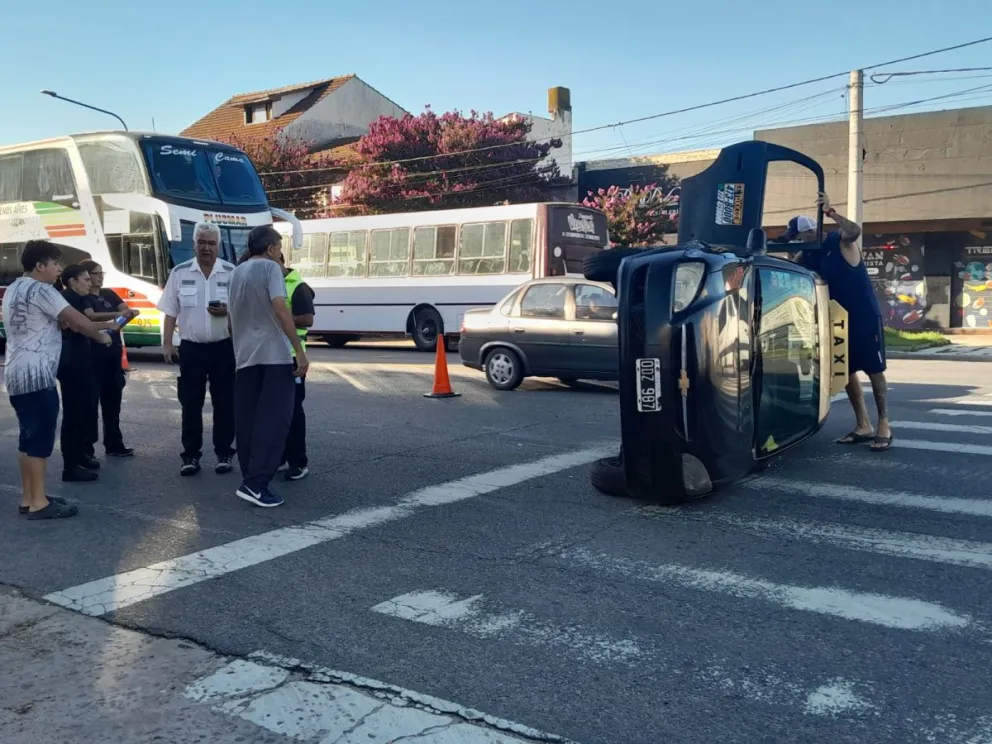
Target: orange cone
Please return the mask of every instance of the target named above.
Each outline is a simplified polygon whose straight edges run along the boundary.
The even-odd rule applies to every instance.
[[[437,339],[434,379],[432,392],[424,394],[424,397],[435,398],[450,398],[460,396],[460,393],[453,392],[451,386],[448,373],[445,340],[443,335],[439,335]]]
[[[121,362],[122,368],[125,372],[131,371],[126,349],[126,346],[122,332],[121,336],[122,348],[122,358]]]

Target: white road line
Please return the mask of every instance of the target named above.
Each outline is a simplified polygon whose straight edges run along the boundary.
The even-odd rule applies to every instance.
[[[357,390],[361,392],[368,392],[368,388],[362,383],[347,373],[341,370],[339,366],[323,364],[319,368],[329,371],[337,376]]]
[[[706,658],[708,652],[692,653],[691,662],[669,643],[658,646],[584,631],[576,626],[548,623],[520,610],[488,611],[482,594],[461,598],[440,590],[414,591],[371,607],[374,612],[408,621],[458,632],[486,640],[498,639],[518,645],[550,649],[598,662],[620,663],[637,661],[641,666],[648,665],[659,678],[679,679],[684,686],[688,677],[697,685],[713,695],[735,695],[760,704],[798,707],[809,715],[833,715],[844,706],[841,701],[832,707],[823,700],[829,695],[823,685],[810,690],[809,684],[788,679],[772,668],[742,667],[738,660]],[[870,691],[870,685],[843,680],[831,680],[829,684],[848,693],[847,710],[855,712],[876,707],[855,693],[855,689]]]
[[[902,421],[894,421],[889,424],[895,429],[904,429],[921,430],[954,433],[981,434],[992,434],[992,426],[974,425],[966,425],[946,424],[938,422]]]
[[[702,513],[684,508],[642,506],[630,510],[633,515],[662,519],[677,516],[707,523],[718,523],[753,532],[761,536],[781,537],[793,540],[803,540],[858,551],[973,568],[992,569],[992,543],[944,537],[927,534],[900,532],[835,524],[779,519],[745,518],[719,512]]]
[[[931,496],[906,492],[883,490],[866,490],[855,487],[807,482],[771,477],[761,476],[751,480],[739,483],[741,487],[756,491],[770,490],[799,494],[811,497],[860,502],[874,505],[921,509],[944,513],[952,513],[986,517],[992,517],[992,500],[955,497]]]
[[[350,742],[447,741],[463,744],[521,744],[522,739],[502,733],[498,729],[529,738],[561,744],[575,744],[562,738],[474,711],[452,703],[369,679],[318,668],[306,674],[299,674],[297,665],[275,665],[278,658],[255,652],[250,660],[237,660],[186,687],[185,696],[192,701],[214,703],[213,710],[241,718],[277,734],[296,740],[346,744]],[[284,666],[295,667],[293,673]]]
[[[506,467],[415,491],[393,504],[355,510],[316,521],[281,528],[73,587],[47,595],[46,600],[86,614],[99,616],[169,592],[256,565],[366,529],[410,516],[422,508],[454,503],[592,462],[616,450],[611,446],[555,455],[524,464]]]
[[[966,628],[974,623],[970,617],[947,609],[938,604],[910,598],[850,591],[837,587],[809,587],[780,584],[727,571],[698,569],[674,564],[657,565],[576,549],[556,553],[558,557],[579,565],[606,573],[670,585],[675,584],[694,589],[725,594],[742,599],[759,600],[782,607],[897,629],[923,631]]]
[[[968,411],[960,409],[932,409],[928,412],[936,415],[941,415],[954,417],[967,416],[988,417],[992,417],[992,411]]]
[[[893,443],[893,448],[912,449],[917,450],[943,452],[958,454],[979,455],[988,456],[992,455],[992,446],[979,445],[964,443],[940,442],[901,438],[896,438]]]
[[[636,643],[627,639],[616,639],[596,634],[587,634],[570,627],[542,622],[524,612],[518,611],[505,614],[490,614],[481,609],[483,594],[459,600],[456,596],[436,591],[417,591],[393,598],[370,608],[373,612],[431,626],[452,628],[480,638],[495,638],[510,630],[534,645],[556,647],[596,662],[628,662],[645,654]]]

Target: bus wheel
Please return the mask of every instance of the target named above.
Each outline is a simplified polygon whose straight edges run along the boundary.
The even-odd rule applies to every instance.
[[[351,339],[351,337],[339,335],[325,335],[320,338],[331,348],[343,348]]]
[[[417,348],[422,351],[429,352],[435,351],[438,338],[443,335],[443,322],[441,316],[432,306],[422,306],[414,309],[411,314],[410,324],[412,337]]]

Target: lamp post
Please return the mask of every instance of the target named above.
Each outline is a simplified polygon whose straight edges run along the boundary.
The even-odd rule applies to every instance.
[[[128,127],[122,118],[115,113],[71,99],[59,95],[53,91],[47,90],[41,90],[42,94],[102,113],[112,116],[118,120],[126,131],[128,131]]]

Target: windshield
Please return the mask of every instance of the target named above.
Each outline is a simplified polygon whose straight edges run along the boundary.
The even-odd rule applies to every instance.
[[[154,192],[160,196],[227,205],[266,205],[267,201],[262,184],[248,156],[233,148],[199,145],[189,141],[144,139],[141,146]]]

